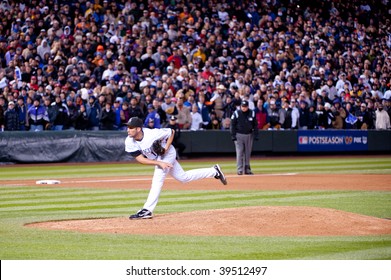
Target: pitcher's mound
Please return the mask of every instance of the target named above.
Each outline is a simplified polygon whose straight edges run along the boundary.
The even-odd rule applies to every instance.
[[[89,233],[108,233],[154,235],[181,235],[204,236],[305,236],[372,235],[391,234],[391,220],[377,218],[331,209],[311,207],[246,207],[165,214],[156,215],[153,219],[145,220],[130,220],[126,217],[105,219],[73,220],[51,222],[35,223],[27,226],[56,230],[68,230]]]

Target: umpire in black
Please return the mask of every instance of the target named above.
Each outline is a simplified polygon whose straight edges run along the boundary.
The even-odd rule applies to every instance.
[[[237,174],[240,175],[245,174],[249,175],[253,175],[250,165],[250,158],[253,144],[253,140],[258,140],[258,123],[253,110],[249,109],[249,105],[248,101],[244,100],[240,104],[240,109],[238,109],[232,114],[231,119],[231,125],[230,129],[233,142],[234,140],[236,152],[237,170]]]

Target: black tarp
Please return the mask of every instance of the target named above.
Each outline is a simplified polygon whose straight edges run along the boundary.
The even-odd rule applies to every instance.
[[[133,159],[124,150],[124,142],[127,135],[126,132],[114,131],[45,131],[41,132],[12,132],[0,133],[0,162],[5,163],[29,163],[62,162],[88,162],[111,161],[125,161]]]
[[[127,136],[126,131],[44,131],[42,132],[0,132],[0,164],[21,163],[45,163],[68,162],[103,162],[130,161],[134,159],[124,151],[124,142]],[[234,158],[235,148],[228,131],[206,130],[202,131],[181,131],[181,142],[185,144],[186,148],[184,152],[187,155],[198,155],[211,156],[221,154],[228,154]],[[278,154],[286,153],[290,155],[298,154],[297,148],[299,139],[297,130],[285,131],[268,131],[260,130],[259,135],[259,141],[254,141],[253,153],[262,153]],[[368,151],[360,151],[361,154],[372,153],[381,153],[387,154],[391,153],[391,130],[382,131],[368,130]],[[338,150],[337,154],[353,152]],[[313,133],[321,133],[322,131],[313,131]],[[324,154],[330,154],[329,150]],[[332,133],[332,129],[327,131]]]

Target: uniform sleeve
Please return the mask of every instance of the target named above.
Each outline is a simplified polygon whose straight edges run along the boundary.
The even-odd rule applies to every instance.
[[[127,137],[125,141],[125,151],[129,153],[134,158],[138,156],[142,153],[138,146],[135,144],[133,139],[129,137]]]
[[[161,129],[157,129],[156,132],[158,132],[157,137],[155,138],[163,140],[165,143],[170,136],[171,136],[172,132],[171,128],[163,128]]]
[[[143,153],[140,152],[142,151],[135,151],[133,152],[129,152],[130,155],[135,158]]]
[[[232,115],[231,118],[231,124],[230,129],[231,135],[232,137],[236,137],[237,129],[238,113],[236,110]]]

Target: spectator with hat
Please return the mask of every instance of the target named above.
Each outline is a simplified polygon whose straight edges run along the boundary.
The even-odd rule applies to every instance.
[[[90,95],[92,96],[89,96],[88,102],[86,105],[86,109],[89,121],[89,129],[92,130],[99,130],[100,117],[100,113],[102,109],[98,101],[94,95]]]
[[[120,130],[121,126],[121,115],[123,99],[122,97],[117,97],[114,101],[112,108],[115,113],[115,119],[114,126],[114,130]]]
[[[284,121],[282,120],[280,111],[281,110],[277,107],[276,102],[274,98],[268,102],[268,106],[269,105],[267,110],[268,118],[267,128],[270,130],[277,130],[281,129],[281,126]]]
[[[335,129],[343,129],[344,127],[346,115],[346,113],[345,109],[341,106],[341,102],[339,98],[335,98],[333,101],[333,103],[332,110],[335,118],[332,123],[332,128]]]
[[[144,125],[144,127],[151,129],[154,129],[154,119],[150,118],[151,119],[146,119]]]
[[[225,93],[226,89],[224,85],[223,84],[219,84],[216,89],[213,93],[213,95],[209,102],[211,107],[216,114],[217,118],[222,119],[224,112],[223,108],[224,106],[223,101],[223,97]]]
[[[168,120],[172,115],[177,115],[178,113],[176,106],[176,105],[173,101],[173,96],[169,94],[166,94],[164,98],[164,102],[161,104],[162,110],[164,110],[166,114]]]
[[[366,130],[372,127],[373,121],[371,118],[371,116],[368,112],[366,102],[365,104],[364,102],[360,104],[360,108],[357,110],[355,115],[357,118],[357,120],[356,125],[357,129]]]
[[[233,114],[231,118],[231,137],[235,144],[236,156],[237,174],[240,175],[244,174],[251,175],[254,173],[251,170],[250,162],[250,158],[252,150],[253,142],[254,140],[258,140],[258,126],[256,117],[254,111],[249,109],[248,101],[245,100],[241,102],[240,109],[236,110]]]
[[[148,104],[147,107],[148,113],[145,119],[144,124],[145,127],[154,128],[161,128],[160,117],[161,116],[157,113],[156,109],[153,104]],[[152,125],[151,126],[150,121],[152,121]]]

